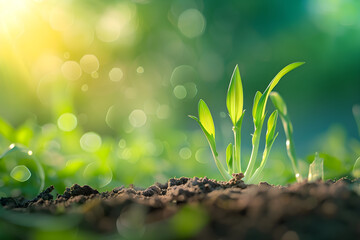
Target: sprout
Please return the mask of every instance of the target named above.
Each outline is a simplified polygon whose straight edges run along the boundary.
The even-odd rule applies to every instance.
[[[203,100],[199,100],[199,118],[193,116],[189,116],[198,122],[206,137],[210,146],[215,162],[222,176],[227,180],[231,179],[231,174],[242,172],[241,159],[241,128],[244,115],[243,104],[243,89],[238,65],[236,65],[232,75],[227,94],[226,103],[230,118],[233,125],[232,129],[234,134],[234,144],[230,143],[227,147],[226,152],[226,162],[228,170],[226,171],[218,156],[216,149],[214,122],[209,109]],[[252,150],[250,159],[244,175],[244,180],[250,183],[256,182],[259,178],[268,158],[272,146],[277,136],[276,129],[276,124],[279,113],[282,114],[281,110],[275,110],[268,119],[267,123],[267,127],[265,147],[261,162],[257,169],[253,172],[257,156],[259,146],[262,127],[266,116],[266,106],[268,98],[271,92],[285,74],[305,63],[303,62],[295,62],[282,69],[274,78],[263,93],[258,91],[255,95],[252,111],[254,126],[254,133],[252,139]]]
[[[231,79],[228,90],[227,95],[226,103],[229,114],[229,115],[234,125],[234,127],[241,117],[243,113],[243,91],[240,74],[239,72],[238,65],[236,65],[232,76]]]
[[[310,164],[309,169],[308,178],[308,182],[311,182],[319,180],[323,180],[323,165],[324,159],[320,158],[318,154],[319,153],[315,153],[315,157],[314,161]]]
[[[286,147],[288,156],[291,161],[294,173],[296,178],[298,182],[302,182],[302,178],[298,168],[297,158],[295,152],[295,148],[293,138],[293,127],[287,112],[287,107],[284,101],[280,95],[276,92],[272,92],[270,95],[270,98],[272,102],[275,107],[279,112],[280,118],[281,118],[286,138]]]
[[[286,138],[286,146],[288,157],[290,158],[297,182],[301,182],[303,180],[301,175],[298,169],[298,165],[296,156],[293,138],[293,127],[287,112],[287,107],[284,100],[282,98],[277,92],[272,92],[270,95],[271,100],[276,109],[279,111],[280,117],[282,121],[283,126]],[[323,180],[323,164],[324,160],[319,157],[318,153],[315,153],[315,158],[313,162],[309,165],[308,181],[310,182],[318,180]]]

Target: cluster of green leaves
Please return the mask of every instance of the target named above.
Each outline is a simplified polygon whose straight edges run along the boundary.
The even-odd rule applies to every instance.
[[[198,107],[199,118],[190,115],[190,117],[198,122],[207,139],[216,164],[221,174],[226,180],[231,179],[231,174],[243,172],[241,161],[241,127],[244,114],[243,105],[243,89],[239,70],[237,65],[232,75],[227,94],[226,103],[229,115],[233,125],[234,143],[230,143],[226,150],[226,157],[227,171],[224,167],[219,158],[216,147],[215,136],[215,129],[213,119],[209,109],[204,101],[200,99]],[[277,136],[275,132],[278,115],[278,110],[274,110],[268,119],[265,146],[263,153],[261,163],[254,172],[254,168],[256,161],[259,147],[262,128],[266,117],[266,105],[270,94],[274,88],[285,74],[305,63],[303,62],[295,62],[284,67],[273,79],[263,93],[258,91],[255,95],[252,112],[254,127],[254,132],[252,136],[252,149],[251,156],[244,174],[244,180],[249,183],[255,182],[259,179],[267,161],[272,146]]]

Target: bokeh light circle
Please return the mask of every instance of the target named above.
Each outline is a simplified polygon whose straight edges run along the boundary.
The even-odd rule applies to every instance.
[[[203,147],[205,148],[201,148],[196,151],[195,156],[196,161],[203,164],[206,164],[210,161],[207,159],[211,159],[211,155],[207,148]]]
[[[80,65],[83,71],[90,74],[96,72],[99,68],[99,62],[98,58],[95,55],[89,54],[85,55],[80,59]]]
[[[144,126],[147,120],[147,117],[144,111],[139,109],[136,109],[132,111],[129,116],[129,120],[130,124],[134,127],[140,127]]]
[[[191,150],[187,147],[183,147],[185,148],[181,148],[179,152],[179,154],[182,159],[188,159],[190,158],[192,154]]]
[[[58,119],[57,124],[58,126],[62,131],[69,132],[75,129],[77,125],[77,118],[74,114],[70,113],[63,113]]]
[[[109,10],[101,17],[96,25],[96,34],[99,39],[104,42],[113,42],[119,39],[122,33],[126,35],[128,29],[130,25],[134,13],[128,4],[121,4],[117,9],[113,9]]]
[[[144,68],[141,66],[140,66],[136,69],[137,73],[141,74],[144,73]]]
[[[31,177],[31,173],[29,169],[24,165],[20,165],[13,168],[10,174],[11,177],[17,181],[21,182],[25,182],[26,181]]]
[[[93,132],[87,132],[81,137],[80,141],[80,145],[82,149],[88,152],[94,152],[98,150],[101,146],[102,142],[101,137],[97,134]]]
[[[196,9],[188,9],[181,13],[179,17],[178,22],[178,27],[181,33],[185,36],[189,38],[194,38],[199,36],[202,35],[205,30],[206,22],[206,21],[202,13]]]
[[[77,62],[73,61],[67,61],[61,65],[61,71],[64,77],[69,80],[73,81],[78,79],[81,77],[82,73],[81,67],[80,66]]]
[[[180,99],[184,99],[187,95],[187,91],[185,87],[182,85],[178,85],[174,88],[173,92],[176,98]]]
[[[121,79],[122,79],[124,75],[122,70],[119,68],[112,68],[109,73],[109,77],[111,81],[116,82],[121,81]]]

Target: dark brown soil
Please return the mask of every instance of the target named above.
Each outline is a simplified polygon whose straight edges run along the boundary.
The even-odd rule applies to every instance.
[[[360,239],[360,212],[359,179],[354,181],[343,179],[332,181],[294,184],[286,187],[274,186],[264,183],[257,185],[246,185],[241,179],[243,175],[238,173],[230,182],[220,182],[206,178],[187,178],[171,179],[165,184],[156,184],[146,189],[138,189],[132,186],[128,188],[120,187],[108,192],[100,193],[88,186],[73,185],[62,194],[54,197],[50,194],[54,187],[49,187],[36,198],[30,201],[24,199],[0,198],[0,204],[9,211],[38,213],[42,213],[59,216],[75,213],[82,216],[78,226],[82,229],[97,234],[127,234],[130,228],[137,233],[137,238],[150,239],[253,239],[278,239],[287,240],[310,239]]]

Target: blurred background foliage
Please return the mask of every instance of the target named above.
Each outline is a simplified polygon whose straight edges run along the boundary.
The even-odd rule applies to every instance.
[[[252,125],[251,116],[252,101],[256,90],[262,91],[280,69],[291,62],[304,60],[307,64],[286,76],[276,88],[286,101],[294,127],[294,138],[304,174],[317,151],[324,160],[325,179],[351,175],[352,167],[360,153],[359,133],[352,112],[352,107],[360,101],[360,2],[356,0],[256,1],[151,0],[111,1],[0,0],[0,153],[4,153],[0,160],[0,196],[17,195],[19,189],[38,183],[42,173],[34,162],[25,169],[24,160],[40,163],[44,171],[45,186],[54,185],[59,193],[74,183],[88,184],[103,191],[121,185],[133,184],[145,187],[156,181],[164,182],[170,177],[191,176],[205,176],[221,179],[211,157],[206,141],[198,127],[187,115],[196,114],[198,99],[204,98],[211,109],[215,122],[220,155],[224,156],[225,144],[232,140],[231,123],[226,111],[225,97],[232,70],[238,63],[243,83],[246,114],[243,125],[243,159],[248,159],[250,153]],[[295,181],[285,150],[285,138],[279,122],[279,133],[262,179],[274,184],[284,184]],[[5,186],[16,186],[11,193]]]

